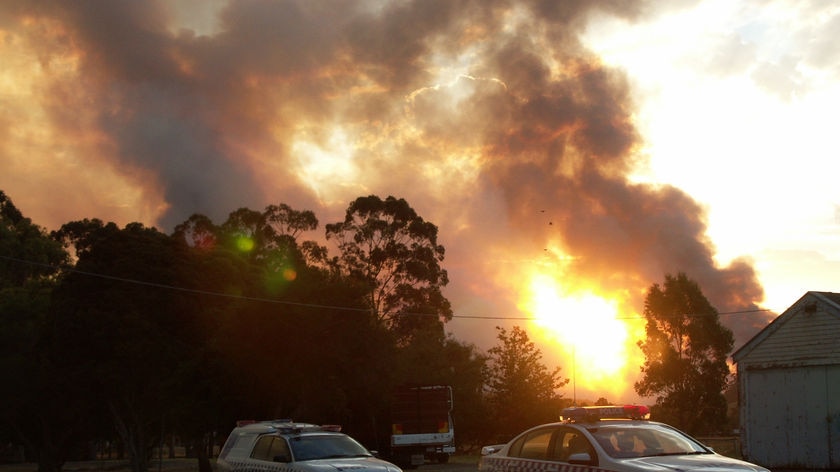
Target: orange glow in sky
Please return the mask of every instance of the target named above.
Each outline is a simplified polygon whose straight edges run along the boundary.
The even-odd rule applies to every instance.
[[[220,224],[236,208],[260,209],[280,203],[315,212],[322,226],[302,239],[324,240],[323,225],[340,220],[351,200],[368,195],[404,197],[420,216],[438,226],[450,282],[445,293],[456,315],[446,328],[457,339],[486,349],[495,344],[495,324],[521,324],[542,351],[547,368],[562,367],[566,397],[630,401],[643,359],[636,343],[644,337],[644,293],[667,274],[686,271],[720,312],[744,313],[721,320],[734,330],[737,348],[808,290],[840,291],[840,193],[834,119],[840,98],[840,42],[836,41],[840,7],[833,2],[703,0],[698,2],[488,2],[492,8],[474,8],[473,3],[380,0],[272,2],[170,0],[139,2],[56,2],[52,9],[35,2],[0,2],[0,188],[34,224],[52,231],[69,222],[93,217],[122,226],[137,221],[167,232],[197,212]],[[562,241],[563,255],[552,251]]]
[[[638,372],[641,358],[636,342],[640,339],[642,323],[631,323],[619,313],[618,303],[589,289],[577,289],[568,292],[560,280],[547,273],[536,273],[531,277],[526,299],[521,308],[535,318],[533,324],[537,338],[541,339],[548,349],[560,355],[561,376],[570,380],[564,391],[566,398],[588,394],[586,400],[593,401],[602,396],[612,400],[623,400],[633,388],[627,377]]]

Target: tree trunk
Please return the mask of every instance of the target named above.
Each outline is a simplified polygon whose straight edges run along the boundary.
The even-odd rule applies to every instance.
[[[116,429],[127,451],[132,472],[148,472],[149,462],[148,452],[146,448],[145,434],[141,429],[142,427],[138,421],[127,420],[122,417],[118,408],[113,402],[109,402],[109,406],[114,420]],[[131,416],[135,416],[129,412],[127,413]]]
[[[196,456],[198,461],[198,472],[212,472],[212,468],[210,462],[207,451],[206,442],[205,440],[196,440],[194,447],[196,452]]]

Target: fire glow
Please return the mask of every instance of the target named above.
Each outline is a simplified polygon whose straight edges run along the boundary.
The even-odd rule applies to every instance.
[[[581,388],[603,395],[619,395],[631,388],[625,381],[628,371],[639,368],[634,363],[636,357],[631,350],[635,343],[635,337],[631,328],[618,314],[618,303],[584,289],[568,293],[558,280],[548,274],[535,274],[531,279],[526,302],[523,308],[535,318],[534,325],[539,328],[539,334],[553,347],[561,353],[564,360],[562,375],[569,378]]]

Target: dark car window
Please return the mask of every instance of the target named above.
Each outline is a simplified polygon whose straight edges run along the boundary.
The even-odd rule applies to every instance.
[[[270,435],[266,435],[259,438],[256,443],[252,451],[251,456],[252,458],[260,460],[270,460],[269,452],[273,441],[275,437]]]
[[[290,439],[290,444],[295,461],[302,461],[322,459],[356,457],[369,457],[371,454],[360,444],[348,436],[341,434],[323,434],[319,435],[313,435],[297,436]]]
[[[667,426],[654,423],[640,425],[611,425],[589,430],[593,435],[607,454],[616,458],[629,458],[662,455],[675,455],[709,453],[708,449],[698,442],[675,429]]]
[[[534,460],[546,460],[567,462],[572,454],[579,453],[587,453],[593,461],[597,462],[597,457],[589,441],[582,432],[569,427],[552,427],[548,428],[542,428],[529,432],[514,441],[508,452],[508,456]]]
[[[291,457],[288,445],[283,438],[279,437],[272,441],[269,453],[270,460],[277,462],[289,462],[291,459]]]
[[[554,430],[554,428],[543,428],[527,433],[516,441],[509,450],[510,457],[519,457],[529,459],[535,459],[544,460],[549,458],[549,448]]]
[[[283,438],[269,435],[265,435],[258,439],[251,454],[252,458],[259,460],[274,462],[287,462],[291,459],[288,446]]]
[[[575,454],[585,453],[588,454],[593,465],[597,465],[597,456],[589,440],[580,431],[570,428],[563,427],[557,430],[553,448],[553,459],[566,462]]]

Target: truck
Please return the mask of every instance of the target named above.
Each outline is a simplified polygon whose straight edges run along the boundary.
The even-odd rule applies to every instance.
[[[454,437],[454,427],[452,419],[453,399],[451,386],[441,385],[423,385],[419,386],[401,386],[394,390],[391,403],[391,453],[392,461],[405,468],[412,468],[422,465],[427,461],[442,463],[448,462],[450,455],[455,452]]]

